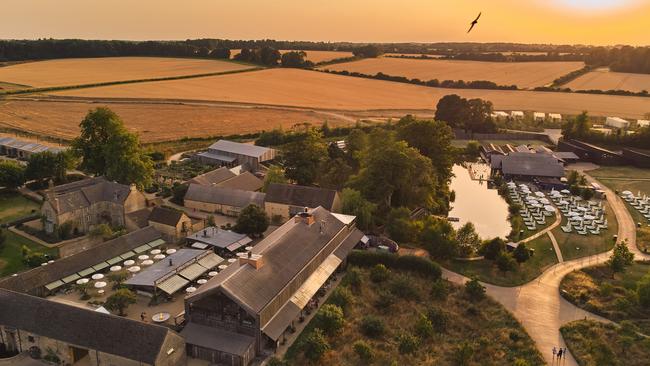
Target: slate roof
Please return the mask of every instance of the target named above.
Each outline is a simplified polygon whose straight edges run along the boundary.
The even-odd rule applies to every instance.
[[[225,140],[219,140],[213,144],[207,149],[211,152],[214,151],[225,152],[233,154],[248,156],[258,158],[266,153],[272,149],[264,147],[249,144],[241,143]]]
[[[154,207],[151,213],[148,218],[148,220],[154,222],[166,225],[175,227],[181,219],[183,215],[183,212],[176,210],[171,209],[162,207]]]
[[[248,349],[255,343],[255,338],[243,334],[232,332],[226,330],[189,322],[181,332],[181,334],[186,340],[188,344],[197,345],[209,349],[218,346],[219,350],[243,357]]]
[[[161,234],[154,228],[150,226],[139,230],[126,234],[115,239],[104,242],[87,250],[74,255],[56,260],[52,263],[45,266],[41,266],[21,273],[16,276],[7,277],[0,280],[0,287],[14,291],[23,292],[28,292],[95,265],[118,256],[142,245],[161,238]]]
[[[237,189],[248,191],[256,191],[260,190],[263,186],[263,181],[251,173],[249,172],[243,172],[243,173],[234,177],[228,179],[216,184],[216,186],[221,187]]]
[[[203,174],[197,176],[188,181],[188,183],[191,183],[203,185],[214,185],[222,182],[236,176],[237,175],[226,167],[220,167],[220,168],[213,170]]]
[[[50,201],[55,211],[60,214],[91,206],[93,204],[100,202],[111,202],[123,204],[130,192],[130,186],[108,181],[102,177],[95,177],[54,187],[45,193],[46,199]]]
[[[195,184],[190,184],[184,199],[187,200],[208,203],[226,205],[236,207],[245,207],[250,204],[254,204],[263,208],[265,197],[264,193],[245,191],[243,190],[219,187],[204,186]]]
[[[272,183],[267,187],[266,194],[266,202],[278,203],[295,206],[314,208],[321,206],[328,210],[332,210],[337,193],[335,190],[313,187],[285,184]]]
[[[131,212],[127,214],[126,213],[127,218],[140,228],[143,228],[149,225],[149,224],[148,220],[151,213],[152,209],[148,208],[143,208],[143,209]]]
[[[347,226],[322,207],[318,207],[310,212],[314,215],[315,223],[309,226],[302,222],[297,222],[290,220],[274,231],[254,247],[251,254],[258,254],[263,256],[264,265],[259,270],[247,265],[241,265],[237,262],[233,263],[202,286],[193,294],[189,298],[200,295],[216,288],[220,288],[226,293],[256,312],[261,312],[267,304],[277,296],[289,282],[313,260],[331,240],[340,240],[339,246],[359,230]],[[320,224],[323,223],[322,234]],[[362,236],[354,235],[355,239]]]
[[[12,327],[81,347],[102,352],[153,365],[160,354],[167,351],[161,349],[165,343],[167,337],[180,337],[167,329],[159,325],[148,324],[113,315],[105,314],[20,293],[0,289],[0,324]],[[185,350],[175,350],[181,352]]]
[[[559,178],[564,176],[564,167],[558,162],[556,158],[550,155],[544,154],[518,153],[512,153],[501,158],[500,168],[504,175],[536,176],[545,177],[555,177]]]

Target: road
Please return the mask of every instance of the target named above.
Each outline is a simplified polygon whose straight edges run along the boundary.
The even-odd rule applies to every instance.
[[[561,297],[559,290],[560,283],[563,277],[572,271],[586,267],[601,264],[608,260],[612,251],[570,261],[561,262],[549,268],[538,278],[526,284],[516,287],[502,287],[484,283],[488,294],[501,303],[520,321],[529,334],[548,363],[552,364],[552,347],[566,347],[558,328],[569,322],[586,318],[606,322],[610,321],[583,310],[570,303]],[[623,201],[608,188],[601,184],[606,193],[607,199],[618,221],[618,241],[625,240],[631,252],[635,253],[635,259],[650,259],[650,257],[639,250],[636,245],[636,226]],[[462,275],[443,269],[443,276],[449,280],[458,284],[462,284],[469,279]],[[570,366],[578,365],[573,357],[569,352],[565,365]],[[583,171],[589,183],[598,181]]]

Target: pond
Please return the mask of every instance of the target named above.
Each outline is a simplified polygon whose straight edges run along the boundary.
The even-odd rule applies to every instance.
[[[455,201],[451,203],[452,208],[449,213],[449,217],[459,218],[459,222],[452,222],[452,225],[457,229],[468,222],[473,222],[477,232],[482,239],[491,239],[497,237],[505,238],[510,232],[511,228],[508,218],[508,204],[498,193],[496,189],[488,189],[488,185],[486,181],[474,180],[471,177],[468,169],[460,165],[454,165],[453,170],[454,176],[451,181],[450,189],[455,191]],[[482,176],[485,166],[475,166],[478,176]]]

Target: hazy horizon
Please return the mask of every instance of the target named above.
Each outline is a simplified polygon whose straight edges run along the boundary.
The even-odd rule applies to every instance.
[[[638,45],[650,45],[650,37],[642,28],[650,14],[650,2],[637,0],[494,0],[488,3],[475,0],[457,0],[452,4],[435,0],[403,0],[398,2],[386,0],[356,0],[353,4],[340,0],[332,0],[326,3],[299,3],[294,0],[276,0],[272,2],[256,0],[225,0],[218,2],[210,0],[187,0],[182,4],[169,0],[141,0],[135,3],[124,0],[97,3],[79,0],[64,0],[57,2],[45,0],[5,0],[3,6],[3,26],[0,32],[1,39],[73,38],[88,39],[156,40],[179,40],[201,38],[298,40],[336,42],[409,43],[463,42],[494,42],[535,44]],[[479,12],[484,13],[473,33],[467,34],[468,24]]]

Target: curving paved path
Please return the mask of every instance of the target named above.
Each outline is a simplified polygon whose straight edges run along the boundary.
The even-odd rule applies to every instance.
[[[586,318],[609,322],[609,320],[583,310],[570,303],[562,298],[559,291],[559,286],[563,277],[572,271],[602,263],[608,260],[612,251],[596,255],[559,263],[549,268],[535,280],[518,287],[502,287],[484,283],[488,294],[505,306],[523,325],[548,363],[553,364],[552,353],[552,347],[567,347],[559,331],[560,326],[572,321]],[[623,201],[609,189],[601,184],[606,193],[608,202],[616,216],[618,223],[618,240],[626,240],[630,251],[634,253],[636,259],[650,259],[650,256],[644,254],[636,247],[636,226]],[[458,284],[462,284],[469,279],[454,272],[443,270],[443,277]],[[570,366],[577,365],[573,356],[569,353],[564,364]],[[584,174],[589,182],[597,182],[593,177]]]

